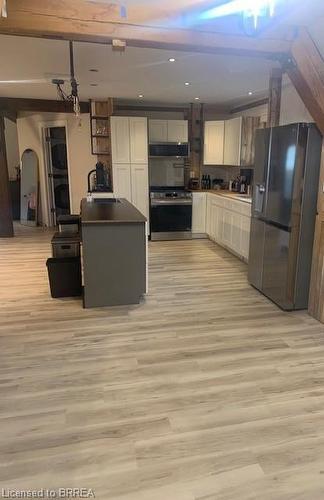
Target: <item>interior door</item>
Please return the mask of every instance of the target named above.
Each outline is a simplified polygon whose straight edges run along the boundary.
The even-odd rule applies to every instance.
[[[291,226],[291,214],[293,191],[294,176],[297,154],[299,126],[295,124],[282,127],[276,127],[272,129],[271,150],[268,179],[266,202],[265,215],[267,221],[273,222],[287,228]]]
[[[55,226],[57,217],[61,215],[66,215],[70,214],[70,201],[69,188],[68,165],[67,157],[66,134],[65,126],[61,127],[52,127],[45,129],[45,136],[47,147],[47,168],[50,203],[50,222],[51,226]]]
[[[22,154],[21,169],[21,225],[36,226],[37,224],[38,193],[39,174],[38,169],[38,158],[35,152],[29,148]]]

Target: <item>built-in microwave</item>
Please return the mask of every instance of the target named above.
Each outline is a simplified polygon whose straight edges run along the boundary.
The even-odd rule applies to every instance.
[[[189,143],[153,143],[149,145],[149,155],[152,157],[189,157]]]

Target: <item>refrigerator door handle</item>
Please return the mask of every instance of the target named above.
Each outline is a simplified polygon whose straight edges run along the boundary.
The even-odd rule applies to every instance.
[[[255,203],[254,208],[255,212],[262,213],[263,209],[263,203],[265,192],[266,192],[266,188],[264,184],[256,184],[255,197]]]

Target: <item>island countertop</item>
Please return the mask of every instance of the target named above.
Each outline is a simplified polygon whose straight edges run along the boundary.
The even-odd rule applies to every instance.
[[[82,225],[94,224],[135,223],[144,223],[147,219],[130,203],[126,199],[121,198],[114,202],[110,199],[99,199],[88,202],[86,198],[83,198],[81,202],[81,221]]]

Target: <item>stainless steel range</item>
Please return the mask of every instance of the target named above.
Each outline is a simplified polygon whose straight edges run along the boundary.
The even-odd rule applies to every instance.
[[[192,194],[183,190],[163,190],[150,193],[150,213],[151,235],[151,240],[163,240],[190,239],[192,236]]]

